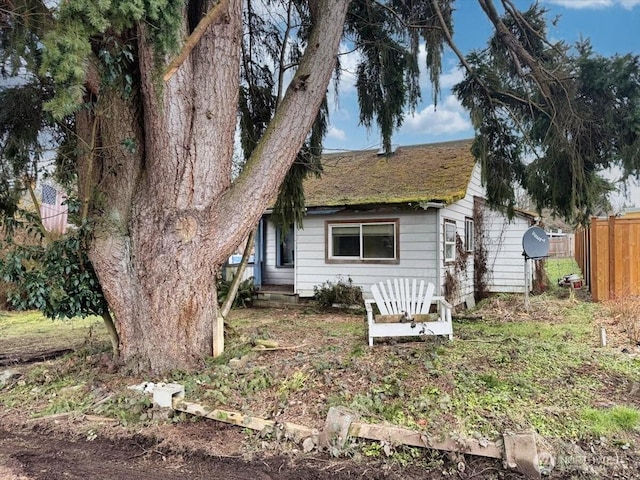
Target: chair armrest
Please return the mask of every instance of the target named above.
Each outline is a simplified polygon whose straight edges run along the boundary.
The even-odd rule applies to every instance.
[[[373,299],[365,299],[364,301],[365,307],[366,313],[367,311],[367,316],[370,321],[372,321],[374,316],[373,314],[373,310],[372,306],[375,302],[375,300]]]
[[[435,296],[431,298],[434,303],[436,301],[440,303],[447,308],[452,309],[452,305],[442,296]]]

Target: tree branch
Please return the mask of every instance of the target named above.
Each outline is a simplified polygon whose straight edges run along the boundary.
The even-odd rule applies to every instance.
[[[246,268],[253,246],[257,229],[255,227],[248,236],[240,264],[235,273],[224,303],[221,307],[219,313],[223,318],[227,317],[232,307],[241,282],[242,276]]]
[[[500,18],[495,7],[492,0],[478,0],[481,7],[495,28],[497,35],[501,38],[508,50],[514,52],[518,57],[522,59],[531,70],[531,75],[534,81],[537,85],[547,105],[554,113],[551,117],[555,117],[555,107],[551,97],[552,97],[547,80],[547,72],[540,66],[538,62],[514,37]]]
[[[463,66],[467,71],[481,87],[489,98],[491,98],[490,92],[484,83],[476,74],[472,66],[467,61],[465,56],[458,48],[453,39],[450,31],[445,22],[437,0],[431,0],[433,8],[436,14],[448,45],[456,55]]]
[[[348,7],[350,0],[319,0],[317,16],[304,54],[297,70],[277,111],[234,185],[225,193],[224,198],[213,207],[217,212],[211,214],[211,218],[238,218],[240,222],[229,222],[223,225],[215,224],[216,235],[220,237],[243,235],[256,225],[265,208],[274,200],[279,187],[300,149],[314,122],[325,95],[334,67]],[[238,205],[242,205],[242,212],[238,212]]]
[[[224,10],[228,5],[228,0],[220,0],[217,4],[213,6],[201,20],[193,31],[186,40],[180,52],[171,62],[168,66],[163,77],[164,82],[169,81],[177,70],[182,65],[208,28],[212,24],[224,14]]]
[[[45,240],[50,241],[51,239],[50,234],[45,228],[40,208],[40,205],[36,197],[33,187],[31,179],[27,178],[26,182],[30,197],[34,205],[39,222],[38,227]]]
[[[292,1],[290,0],[288,5],[287,12],[287,17],[286,28],[283,37],[282,45],[280,53],[278,73],[277,97],[276,98],[276,110],[278,105],[282,99],[282,94],[284,86],[284,75],[286,70],[284,65],[285,63],[285,56],[287,49],[287,43],[289,35],[291,29]]]

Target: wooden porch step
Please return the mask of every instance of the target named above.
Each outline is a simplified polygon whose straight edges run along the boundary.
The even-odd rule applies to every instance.
[[[298,295],[292,292],[284,291],[268,291],[258,290],[254,296],[254,306],[272,306],[276,304],[285,304],[290,305],[299,303],[299,299]]]

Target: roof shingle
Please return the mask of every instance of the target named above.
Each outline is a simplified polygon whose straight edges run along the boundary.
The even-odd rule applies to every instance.
[[[402,147],[398,148],[392,156],[378,155],[376,150],[371,150],[330,154],[322,156],[323,172],[321,178],[308,178],[304,184],[306,207],[412,203],[419,202],[439,201],[449,204],[463,198],[469,183],[475,162],[471,149],[471,140]]]

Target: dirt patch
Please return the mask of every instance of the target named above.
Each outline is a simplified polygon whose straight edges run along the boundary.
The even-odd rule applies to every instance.
[[[0,426],[0,477],[4,480],[118,480],[129,478],[140,480],[156,480],[160,478],[169,478],[177,480],[205,480],[213,477],[234,480],[269,480],[330,479],[335,480],[363,478],[376,480],[415,479],[438,479],[449,478],[449,472],[455,471],[458,478],[491,478],[516,479],[522,476],[511,472],[504,472],[498,462],[469,458],[463,471],[451,462],[431,472],[419,467],[393,468],[378,462],[363,462],[319,456],[287,455],[247,455],[239,450],[233,455],[216,454],[212,445],[228,440],[227,428],[210,421],[199,424],[186,424],[175,427],[169,438],[150,436],[149,431],[142,435],[118,435],[113,438],[97,437],[90,440],[67,431],[59,426],[48,427],[46,423],[30,428],[14,426],[7,429]],[[190,441],[200,438],[196,449]]]

